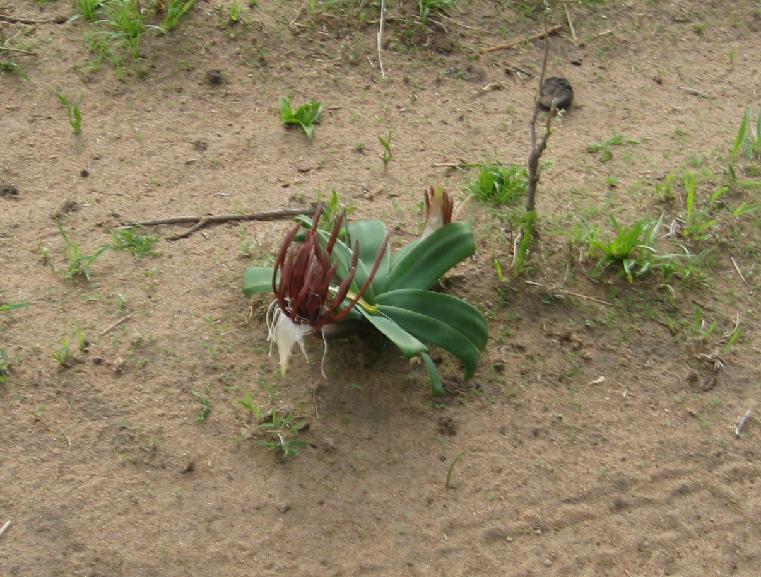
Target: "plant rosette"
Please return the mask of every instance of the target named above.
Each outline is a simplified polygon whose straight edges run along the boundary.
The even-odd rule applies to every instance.
[[[431,290],[445,273],[476,251],[470,223],[451,222],[452,204],[446,192],[431,189],[426,195],[427,215],[424,235],[392,253],[389,244],[389,233],[384,223],[377,220],[346,222],[345,214],[337,216],[332,230],[319,229],[323,208],[320,204],[312,218],[301,216],[286,236],[273,267],[250,267],[244,272],[243,291],[248,296],[270,292],[275,296],[267,311],[268,340],[278,348],[281,371],[285,375],[293,349],[298,346],[306,358],[304,338],[309,335],[321,337],[341,331],[342,323],[359,322],[377,330],[396,346],[407,358],[420,357],[428,372],[434,394],[443,393],[443,383],[429,354],[431,345],[442,347],[463,362],[465,380],[471,378],[487,342],[488,332],[486,319],[474,306],[453,296]]]

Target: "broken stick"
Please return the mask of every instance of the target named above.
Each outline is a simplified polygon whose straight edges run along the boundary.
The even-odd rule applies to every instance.
[[[209,225],[229,222],[286,220],[296,216],[314,214],[315,205],[305,208],[286,209],[278,211],[243,214],[230,214],[199,216],[186,216],[172,217],[139,222],[130,222],[122,227],[126,228],[136,226],[144,226],[142,227],[170,224],[196,223],[184,232],[166,237],[167,240],[177,240],[188,237],[195,232]]]
[[[544,31],[528,36],[516,41],[497,45],[481,49],[478,54],[483,54],[496,51],[511,49],[521,45],[523,43],[543,38],[556,33],[562,29],[562,25],[555,25],[550,27]]]

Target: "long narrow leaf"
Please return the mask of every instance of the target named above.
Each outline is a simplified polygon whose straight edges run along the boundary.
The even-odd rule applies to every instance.
[[[371,315],[359,306],[355,310],[359,310],[362,315],[399,349],[408,359],[428,351],[428,347],[414,336],[401,327],[391,319],[380,315]]]
[[[475,307],[464,301],[449,295],[435,292],[416,289],[401,289],[390,291],[378,296],[375,303],[405,309],[432,317],[449,325],[465,335],[476,348],[484,351],[488,337],[488,329],[486,319]]]
[[[732,151],[732,160],[736,162],[739,151],[746,139],[747,130],[752,117],[752,111],[751,107],[748,107],[743,116]]]
[[[458,263],[475,253],[475,245],[470,224],[463,222],[453,222],[439,229],[426,238],[420,241],[399,260],[392,269],[388,279],[387,290],[407,288],[422,289],[428,289],[435,284],[437,280]]]
[[[465,379],[471,378],[475,372],[479,356],[478,349],[459,331],[445,323],[429,316],[393,306],[381,305],[379,310],[407,332],[419,339],[442,347],[461,360],[465,368]]]
[[[364,265],[367,272],[371,271],[378,253],[386,237],[387,231],[386,225],[382,221],[376,220],[353,221],[347,225],[348,241],[351,246],[357,240],[360,248],[360,260]],[[372,293],[369,298],[375,294],[379,294],[385,291],[386,284],[390,266],[390,249],[386,248],[381,263],[372,283]],[[366,275],[364,279],[358,279],[358,284],[362,284],[366,279]]]
[[[431,383],[432,392],[434,396],[443,394],[444,390],[443,383],[434,362],[427,353],[421,353],[420,355],[423,360],[429,376]]]

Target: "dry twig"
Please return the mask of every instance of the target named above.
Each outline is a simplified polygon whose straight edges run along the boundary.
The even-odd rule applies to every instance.
[[[730,258],[738,275],[742,281],[748,289],[750,294],[753,294],[753,290],[751,286],[742,273],[740,268],[734,257],[730,255]]]
[[[25,54],[30,55],[36,55],[36,53],[29,51],[21,49],[11,47],[4,45],[0,45],[0,51],[7,51]]]
[[[545,11],[544,21],[545,31],[545,47],[537,94],[534,105],[534,109],[530,125],[530,134],[531,148],[528,160],[528,167],[529,179],[527,191],[527,197],[526,212],[535,212],[535,201],[536,191],[540,176],[539,171],[539,161],[546,147],[551,129],[551,121],[557,114],[557,101],[553,98],[547,117],[544,132],[541,138],[537,142],[536,125],[541,107],[540,103],[548,59],[549,33],[547,26],[547,12]]]
[[[538,282],[528,281],[524,281],[529,285],[544,289],[551,293],[563,294],[576,297],[607,306],[613,306],[613,303],[594,297],[555,287],[546,287]]]
[[[13,523],[9,520],[4,523],[2,527],[0,527],[0,536],[2,536],[7,530],[11,525]]]
[[[576,35],[573,23],[571,18],[569,9],[567,4],[564,0],[563,5],[565,14],[571,35],[573,44],[577,47],[579,44]]]
[[[524,43],[543,38],[556,33],[562,29],[562,25],[554,25],[548,28],[547,27],[545,18],[545,31],[525,37],[519,40],[484,48],[479,51],[479,54],[483,54],[496,51],[511,49],[519,46]]]
[[[172,217],[139,222],[132,222],[125,225],[125,227],[140,226],[153,226],[169,224],[196,223],[191,227],[181,233],[167,237],[167,240],[177,240],[188,237],[197,231],[209,225],[230,222],[253,221],[264,221],[285,220],[300,215],[309,215],[314,213],[315,205],[306,208],[286,209],[278,211],[243,214],[231,214],[200,216],[188,216]]]
[[[108,333],[115,328],[132,317],[132,314],[130,313],[116,321],[104,329],[100,333],[100,337]]]
[[[53,18],[41,19],[22,18],[4,14],[0,14],[0,21],[13,24],[35,24],[54,23],[61,24],[66,22],[66,18],[62,16],[58,16]]]

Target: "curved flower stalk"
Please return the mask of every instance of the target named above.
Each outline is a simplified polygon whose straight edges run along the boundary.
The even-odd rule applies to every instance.
[[[298,344],[306,358],[303,342],[304,336],[320,332],[328,325],[344,320],[369,288],[377,271],[388,243],[388,234],[379,250],[373,267],[363,285],[354,294],[350,293],[357,271],[360,254],[359,242],[355,240],[348,272],[338,286],[332,286],[339,264],[332,262],[333,252],[345,218],[345,214],[340,215],[324,248],[321,244],[318,228],[324,205],[319,205],[312,220],[312,226],[306,233],[302,243],[294,244],[294,239],[301,228],[301,224],[296,224],[286,237],[280,249],[272,273],[272,288],[275,298],[267,314],[268,340],[277,345],[280,358],[281,373],[285,374],[289,358],[294,346]],[[348,303],[341,307],[348,297]]]
[[[452,222],[452,215],[454,207],[454,203],[445,190],[441,189],[436,189],[432,186],[424,193],[424,197],[426,208],[426,218],[421,239],[424,239],[437,230]]]

